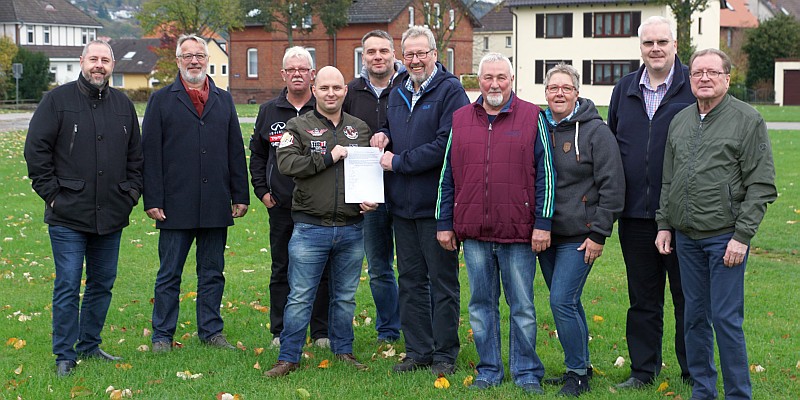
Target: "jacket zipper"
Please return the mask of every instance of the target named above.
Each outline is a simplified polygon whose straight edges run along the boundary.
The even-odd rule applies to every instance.
[[[650,193],[649,170],[649,155],[652,136],[652,120],[649,120],[648,125],[648,134],[646,146],[645,159],[645,214],[649,216]]]
[[[338,195],[339,177],[339,173],[341,166],[338,162],[335,164],[335,180],[334,191],[333,195],[334,205],[332,217],[332,222],[331,220],[333,226],[338,226],[336,222],[338,215]],[[338,144],[337,127],[334,127],[333,132],[333,139],[334,145],[332,149]],[[339,126],[341,126],[343,121],[340,121]]]
[[[483,226],[485,227],[490,225],[488,209],[489,202],[488,197],[488,193],[489,187],[488,183],[490,159],[491,151],[491,145],[493,129],[491,121],[488,126],[488,137],[486,153],[486,158],[484,178],[484,222]]]
[[[73,132],[71,138],[69,149],[69,155],[71,155],[74,146],[74,142],[78,131],[78,124],[74,124]]]

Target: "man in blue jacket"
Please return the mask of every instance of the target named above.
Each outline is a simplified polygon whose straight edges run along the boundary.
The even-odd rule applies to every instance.
[[[233,349],[222,334],[223,326],[220,307],[225,281],[223,274],[227,227],[233,224],[233,220],[246,214],[249,202],[246,161],[240,126],[231,95],[215,86],[213,80],[206,75],[208,52],[205,40],[193,35],[178,38],[176,59],[180,71],[175,81],[151,96],[143,123],[142,143],[144,158],[144,207],[148,216],[156,221],[156,228],[160,229],[159,240],[160,267],[156,278],[152,326],[153,352],[170,352],[178,317],[181,276],[187,255],[193,242],[197,241],[196,259],[198,280],[196,305],[198,336],[202,342],[214,347]]]
[[[404,361],[394,367],[394,372],[405,372],[430,367],[434,375],[454,373],[459,348],[458,331],[459,311],[458,250],[444,250],[436,241],[437,225],[435,214],[439,178],[452,122],[453,112],[470,102],[459,80],[439,63],[434,36],[428,28],[415,26],[404,32],[401,42],[404,63],[409,75],[402,85],[390,92],[386,126],[373,137],[373,147],[389,147],[380,160],[384,170],[394,172],[386,178],[387,195],[394,221],[398,266],[400,321],[405,340],[407,356]]]
[[[691,89],[688,70],[676,56],[677,44],[669,21],[659,16],[653,16],[644,21],[639,29],[640,47],[643,64],[637,71],[623,77],[614,88],[609,108],[608,125],[616,136],[621,154],[626,181],[625,207],[619,222],[619,237],[627,272],[630,307],[627,314],[626,334],[631,364],[631,373],[629,379],[618,385],[618,389],[637,389],[650,383],[658,376],[662,365],[662,346],[665,285],[668,277],[674,306],[676,355],[683,379],[689,379],[683,330],[684,300],[676,254],[662,255],[653,246],[658,230],[655,218],[661,189],[664,152],[670,122],[676,113],[695,101]]]

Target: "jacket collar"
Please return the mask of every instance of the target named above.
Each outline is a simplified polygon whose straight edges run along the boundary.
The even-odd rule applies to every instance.
[[[513,107],[517,104],[515,92],[512,91],[510,98],[498,114],[499,115],[505,113],[513,112]],[[473,104],[474,108],[481,110],[485,110],[483,106],[484,99],[482,95],[480,95]],[[485,113],[488,114],[488,112]]]
[[[285,86],[277,98],[276,103],[275,103],[277,107],[290,109],[292,110],[296,110],[295,106],[290,103],[287,98],[288,94],[288,90]],[[304,104],[302,108],[312,107],[312,110],[315,106],[316,102],[313,92],[308,101]]]
[[[78,87],[81,93],[93,100],[101,100],[107,96],[109,86],[109,82],[107,81],[102,88],[98,88],[90,83],[88,81],[83,75],[82,73],[79,73],[78,82]]]
[[[673,81],[664,97],[663,101],[670,98],[681,89],[684,84],[688,84],[687,80],[688,72],[687,67],[683,65],[676,54],[673,66]],[[643,63],[639,68],[634,79],[630,83],[626,91],[627,96],[637,97],[641,99],[642,97],[641,89],[639,85],[646,66]]]
[[[731,100],[731,94],[726,93],[720,103],[715,106],[705,117],[702,121],[705,122],[711,122],[721,113],[723,109],[727,108],[727,107]],[[697,103],[695,103],[694,109],[698,116],[700,115]]]
[[[202,119],[206,115],[208,115],[210,111],[214,106],[217,101],[217,98],[219,94],[219,90],[216,86],[212,78],[207,76],[206,78],[209,86],[209,96],[204,108],[202,116],[198,115],[196,109],[188,95],[180,77],[180,71],[170,86],[170,92],[177,92],[177,98],[192,113]]]

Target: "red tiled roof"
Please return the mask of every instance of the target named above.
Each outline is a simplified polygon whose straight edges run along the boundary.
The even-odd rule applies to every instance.
[[[746,4],[746,0],[726,0],[730,8],[722,8],[720,12],[720,27],[727,28],[753,28],[758,27],[759,23],[757,18],[750,12]]]

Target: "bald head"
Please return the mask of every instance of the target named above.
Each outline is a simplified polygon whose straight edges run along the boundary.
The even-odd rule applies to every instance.
[[[313,92],[316,99],[317,109],[320,113],[332,120],[337,119],[340,114],[342,105],[347,92],[347,88],[342,74],[337,68],[330,66],[326,66],[319,70],[316,76],[313,88]]]

